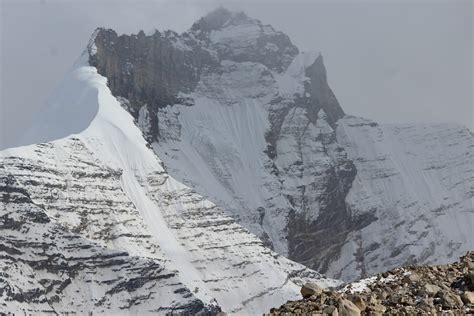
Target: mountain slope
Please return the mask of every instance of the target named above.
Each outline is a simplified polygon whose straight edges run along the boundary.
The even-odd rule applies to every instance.
[[[9,149],[2,152],[2,179],[12,179],[1,201],[1,215],[5,222],[2,228],[9,246],[1,251],[17,256],[2,258],[2,265],[17,261],[23,262],[20,255],[24,253],[30,256],[25,265],[33,273],[28,276],[30,282],[43,285],[31,290],[44,296],[15,295],[9,292],[2,292],[3,302],[10,311],[41,313],[44,308],[58,312],[81,310],[108,311],[152,312],[158,308],[160,312],[193,313],[199,311],[212,314],[221,309],[234,313],[261,313],[266,309],[298,295],[299,286],[305,279],[314,279],[324,286],[338,284],[263,247],[261,241],[237,224],[220,209],[168,175],[157,157],[149,147],[132,118],[111,94],[106,79],[98,74],[95,68],[87,65],[84,54],[49,103],[54,109],[48,112],[47,121],[60,123],[62,128],[51,132],[40,118],[30,134],[31,138],[50,142]],[[64,113],[70,114],[76,112],[78,106],[96,115],[83,132],[58,139],[53,139],[68,134]],[[39,212],[46,223],[52,227],[26,222],[21,238],[9,235],[10,223],[17,221],[17,209],[27,218]],[[23,292],[30,287],[18,282],[18,273],[4,274],[2,280]],[[49,268],[41,262],[50,262],[51,256],[65,256],[64,268]],[[79,286],[79,292],[89,296],[70,305],[70,300],[74,297],[70,284]],[[54,296],[46,294],[53,289],[48,286],[64,279],[63,270],[69,273],[70,282],[65,279]],[[52,247],[50,240],[56,240],[57,246],[42,255],[34,249]],[[24,245],[37,242],[36,230],[45,239],[30,250]],[[22,192],[25,197],[10,198],[11,190]],[[55,115],[54,108],[60,105],[64,108]],[[96,274],[104,279],[89,281]],[[149,276],[141,279],[135,274]]]
[[[472,224],[474,217],[472,181],[474,177],[472,135],[466,128],[445,125],[377,127],[376,123],[346,116],[327,83],[327,75],[322,58],[319,54],[299,52],[286,35],[243,14],[219,9],[195,23],[189,31],[180,35],[170,32],[119,36],[111,30],[100,29],[95,37],[90,62],[107,78],[113,94],[121,98],[170,174],[224,208],[231,216],[279,253],[335,278],[353,279],[408,263],[427,263],[444,262],[474,247]],[[433,156],[440,159],[431,171]],[[445,199],[433,198],[439,192]],[[412,190],[424,191],[417,196]]]
[[[13,273],[2,273],[0,281],[15,289],[0,292],[1,304],[11,311],[47,312],[86,311],[147,313],[162,307],[161,312],[216,314],[220,309],[235,314],[259,314],[298,296],[302,281],[314,280],[322,286],[334,286],[340,282],[322,277],[315,270],[347,281],[409,263],[443,263],[474,247],[473,168],[473,136],[466,128],[446,124],[385,126],[345,114],[329,86],[321,54],[300,52],[285,34],[244,15],[219,9],[201,19],[182,35],[170,31],[118,36],[113,30],[97,29],[84,53],[39,115],[37,123],[27,134],[23,142],[31,145],[2,151],[0,216],[5,244],[0,261],[5,272],[13,262],[21,262]],[[77,285],[81,299],[71,302],[71,284]],[[63,255],[64,260],[50,267],[43,264]],[[138,277],[140,273],[152,276],[150,283]],[[45,241],[38,245],[39,233]],[[24,268],[32,273],[21,275]]]
[[[349,264],[355,268],[358,264],[369,271],[382,271],[388,267],[399,267],[405,264],[442,264],[450,262],[453,258],[474,248],[474,209],[473,205],[474,183],[474,141],[472,133],[468,129],[452,124],[416,124],[380,125],[367,120],[351,117],[346,117],[338,124],[337,135],[338,142],[344,147],[357,169],[357,174],[346,200],[354,213],[374,213],[379,220],[353,234],[351,242],[346,244],[345,253],[355,253]],[[346,258],[334,264],[334,271],[339,271],[338,266],[347,266],[350,261]],[[357,254],[363,255],[362,264],[357,262]]]
[[[214,313],[218,311],[218,307],[204,306],[202,301],[197,299],[190,289],[181,283],[176,271],[166,269],[164,259],[131,256],[126,252],[104,248],[103,246],[69,231],[49,216],[46,210],[32,201],[24,187],[17,182],[12,175],[6,176],[2,166],[0,192],[2,196],[2,202],[0,227],[2,231],[0,269],[3,271],[1,277],[0,305],[3,312],[20,312],[36,314],[64,313],[73,312],[81,314],[92,313],[102,313],[112,310],[133,313],[145,310],[163,313],[182,313],[199,314]]]

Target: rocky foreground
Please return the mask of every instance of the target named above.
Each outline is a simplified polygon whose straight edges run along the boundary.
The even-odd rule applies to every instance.
[[[461,257],[459,262],[451,264],[435,266],[409,266],[386,272],[364,280],[346,285],[342,288],[333,290],[320,288],[310,283],[304,285],[300,291],[304,299],[297,301],[290,301],[278,308],[271,309],[269,315],[382,315],[386,314],[395,315],[455,315],[474,314],[474,250]]]

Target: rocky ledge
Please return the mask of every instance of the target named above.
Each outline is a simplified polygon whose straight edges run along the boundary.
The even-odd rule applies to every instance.
[[[273,308],[268,315],[389,315],[461,315],[474,313],[474,250],[461,257],[459,262],[451,264],[434,266],[409,266],[382,273],[370,278],[346,285],[338,289],[322,289],[310,283],[303,286],[301,292],[303,299],[298,301],[290,301],[278,308]]]

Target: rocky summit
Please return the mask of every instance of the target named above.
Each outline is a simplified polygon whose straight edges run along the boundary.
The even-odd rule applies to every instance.
[[[452,264],[433,266],[408,266],[396,269],[353,283],[347,284],[338,289],[321,289],[316,284],[308,283],[301,288],[302,300],[296,301],[290,301],[278,308],[271,309],[269,315],[343,315],[347,316],[370,315],[461,315],[474,313],[474,252],[469,252],[458,261]]]

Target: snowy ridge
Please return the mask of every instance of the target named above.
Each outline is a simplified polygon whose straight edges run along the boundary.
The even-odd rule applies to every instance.
[[[298,297],[300,284],[309,279],[317,281],[323,286],[337,285],[336,281],[325,279],[315,272],[288,260],[263,247],[262,242],[239,225],[216,206],[169,176],[162,167],[159,159],[147,145],[142,133],[134,123],[132,116],[121,107],[119,101],[111,95],[105,78],[99,75],[94,67],[78,64],[77,68],[71,71],[62,86],[68,93],[57,93],[53,107],[62,103],[65,107],[59,116],[48,116],[49,122],[61,122],[62,114],[80,107],[85,111],[96,111],[96,115],[85,130],[77,134],[73,128],[68,132],[66,121],[58,131],[41,131],[42,122],[38,122],[35,136],[53,142],[10,149],[2,152],[2,177],[15,178],[15,183],[31,200],[30,204],[41,205],[45,217],[56,222],[69,234],[92,242],[105,251],[115,251],[155,263],[149,268],[151,273],[161,273],[157,269],[169,271],[176,282],[175,290],[157,279],[156,284],[166,292],[147,291],[148,285],[139,281],[134,286],[123,290],[133,296],[111,296],[106,305],[99,294],[107,289],[100,282],[97,286],[100,290],[91,291],[91,297],[77,302],[76,310],[89,311],[92,303],[102,302],[97,311],[119,311],[132,299],[133,311],[151,312],[156,308],[155,297],[167,297],[157,306],[180,313],[215,312],[220,308],[230,313],[257,314],[289,299]],[[18,305],[15,296],[1,296],[9,311],[39,311],[42,305],[31,302]],[[59,295],[53,299],[47,295],[41,300],[56,312],[66,311],[71,294]],[[2,198],[2,212],[9,214],[10,202]],[[27,263],[36,274],[43,268]],[[26,205],[21,209],[28,214],[33,207]],[[114,276],[113,269],[102,273]],[[35,237],[27,234],[22,237],[28,240]],[[76,101],[67,109],[68,100]],[[9,275],[6,282],[16,283]],[[48,279],[56,278],[54,270]],[[82,247],[80,242],[69,247]],[[85,293],[89,288],[82,286]]]

